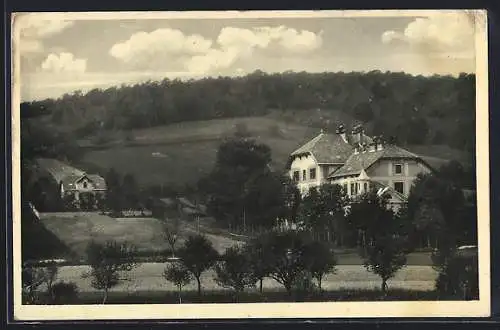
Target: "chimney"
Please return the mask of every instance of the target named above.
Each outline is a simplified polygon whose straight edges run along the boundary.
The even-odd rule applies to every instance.
[[[377,137],[376,140],[376,150],[379,151],[383,150],[384,148],[384,142],[382,137]]]
[[[360,145],[364,144],[363,143],[364,127],[360,124],[356,125],[355,125],[352,130],[352,134],[355,138],[355,141]]]
[[[373,142],[369,144],[369,146],[368,151],[371,152],[375,152],[377,149],[377,142],[374,140]]]
[[[346,130],[343,124],[341,124],[337,127],[336,132],[336,134],[340,135],[345,143],[348,143],[346,134]]]

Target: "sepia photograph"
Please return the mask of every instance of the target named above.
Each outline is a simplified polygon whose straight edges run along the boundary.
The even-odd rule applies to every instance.
[[[479,10],[364,11],[132,12],[14,13],[12,19],[12,119],[14,318],[22,320],[144,319],[488,316],[490,312],[487,13]]]

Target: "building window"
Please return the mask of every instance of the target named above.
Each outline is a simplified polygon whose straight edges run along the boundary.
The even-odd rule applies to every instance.
[[[311,180],[315,180],[316,178],[316,168],[313,168],[309,170],[309,176]]]
[[[302,172],[303,176],[303,177],[304,182],[307,178],[306,174],[306,170],[303,170],[303,174]]]
[[[365,181],[364,186],[364,190],[366,193],[368,189],[368,185]]]
[[[404,194],[404,183],[402,182],[394,182],[394,189],[401,194]]]
[[[343,186],[343,188],[346,194],[348,193],[348,186],[346,182]]]
[[[402,174],[402,170],[403,166],[402,164],[395,164],[394,167],[394,171],[396,175],[400,175]]]
[[[84,182],[83,184],[83,188],[86,189],[88,188],[88,186],[87,182]]]
[[[355,190],[356,185],[355,183],[351,183],[350,188],[350,194],[353,195],[356,193]]]
[[[296,183],[297,182],[300,180],[300,172],[298,171],[294,171],[293,174],[293,179]]]

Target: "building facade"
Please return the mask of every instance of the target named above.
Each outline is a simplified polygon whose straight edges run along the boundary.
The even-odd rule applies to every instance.
[[[337,184],[343,187],[351,198],[374,189],[380,194],[388,195],[390,204],[395,210],[406,200],[413,182],[418,174],[432,171],[431,167],[419,156],[395,145],[385,143],[382,139],[366,136],[361,126],[354,127],[350,134],[346,134],[342,124],[337,130],[336,134],[327,134],[323,132],[292,153],[289,160],[289,173],[303,195],[307,194],[309,189],[327,183]]]

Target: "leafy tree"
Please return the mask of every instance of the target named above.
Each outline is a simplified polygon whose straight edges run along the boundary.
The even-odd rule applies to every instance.
[[[215,280],[221,287],[230,288],[234,290],[236,299],[237,299],[239,293],[243,292],[248,287],[254,286],[256,281],[251,266],[251,261],[250,257],[242,247],[234,246],[227,249],[223,255],[221,260],[215,264],[215,269],[216,275]]]
[[[117,171],[113,167],[106,173],[105,178],[107,190],[106,193],[106,203],[108,207],[114,214],[121,215],[124,205],[124,197],[122,187],[121,177]]]
[[[266,253],[268,257],[270,269],[269,276],[282,285],[283,285],[289,296],[293,295],[292,294],[293,285],[299,275],[306,269],[306,265],[304,261],[304,250],[305,244],[304,240],[299,233],[290,231],[281,233],[274,232],[269,235],[266,246]]]
[[[170,265],[164,270],[163,277],[168,281],[173,283],[178,289],[178,293],[179,303],[182,303],[182,288],[190,283],[192,279],[191,274],[185,266],[181,263],[176,262]]]
[[[336,267],[337,261],[333,252],[326,244],[318,241],[309,242],[305,247],[304,260],[305,258],[306,268],[310,273],[313,278],[317,280],[319,290],[322,291],[322,280],[325,275],[329,273],[334,272]]]
[[[381,289],[385,295],[387,291],[387,281],[394,276],[397,271],[406,265],[406,256],[410,251],[410,247],[408,235],[408,225],[405,217],[399,216],[392,211],[388,206],[388,202],[386,197],[380,197],[373,191],[363,195],[351,204],[348,217],[351,224],[356,228],[364,233],[368,243],[360,250],[363,259],[365,268],[381,277],[382,281]]]
[[[374,119],[374,113],[372,108],[369,102],[363,102],[365,103],[360,103],[355,106],[353,110],[353,114],[355,118],[362,121],[363,122],[368,122]]]
[[[85,278],[90,277],[92,286],[97,289],[105,291],[102,302],[105,305],[108,295],[109,289],[117,285],[123,278],[120,277],[123,273],[131,271],[136,265],[134,258],[135,254],[135,248],[125,243],[118,243],[115,241],[109,241],[104,244],[102,244],[91,241],[87,247],[86,251],[87,255],[87,261],[92,270],[82,276]]]
[[[271,153],[269,147],[251,140],[241,139],[232,139],[221,144],[218,151],[215,167],[208,177],[199,182],[199,186],[207,194],[209,211],[217,219],[231,225],[241,224],[245,228],[247,217],[247,212],[251,212],[254,208],[249,203],[270,205],[264,209],[260,209],[261,213],[253,214],[255,216],[271,212],[272,216],[278,212],[275,203],[270,203],[276,198],[268,199],[258,198],[255,191],[265,193],[264,189],[257,188],[264,186],[277,187],[277,181],[269,172],[268,164],[271,160]],[[249,214],[249,221],[251,221],[252,214]],[[268,178],[267,182],[264,178]]]
[[[218,257],[218,253],[213,247],[211,242],[204,236],[200,235],[188,237],[183,246],[178,250],[178,254],[184,267],[195,277],[198,287],[198,295],[201,295],[201,282],[200,278],[202,274],[214,265]]]
[[[413,183],[408,199],[407,206],[407,215],[416,229],[416,233],[424,234],[434,236],[437,241],[437,246],[443,253],[457,246],[462,237],[464,228],[469,219],[465,218],[465,201],[463,193],[459,186],[458,186],[451,181],[440,177],[439,173],[431,173],[429,174],[419,174]],[[477,218],[472,221],[477,223]]]
[[[307,195],[303,198],[299,212],[299,216],[304,222],[306,228],[317,233],[328,233],[328,237],[333,236],[335,243],[340,246],[343,242],[343,238],[348,238],[350,235],[348,226],[345,217],[345,209],[349,201],[346,193],[340,185],[324,184],[318,188],[311,189]]]
[[[267,235],[263,234],[251,240],[245,247],[245,252],[249,257],[249,263],[250,261],[249,269],[251,270],[253,278],[259,281],[259,291],[262,295],[263,291],[263,282],[264,278],[270,274],[272,265],[272,259],[268,253],[269,247],[268,249],[269,243],[268,239],[273,238]]]
[[[124,203],[126,207],[130,209],[134,209],[134,210],[138,208],[140,203],[139,188],[135,178],[132,174],[129,173],[124,176],[122,188],[124,197]]]

